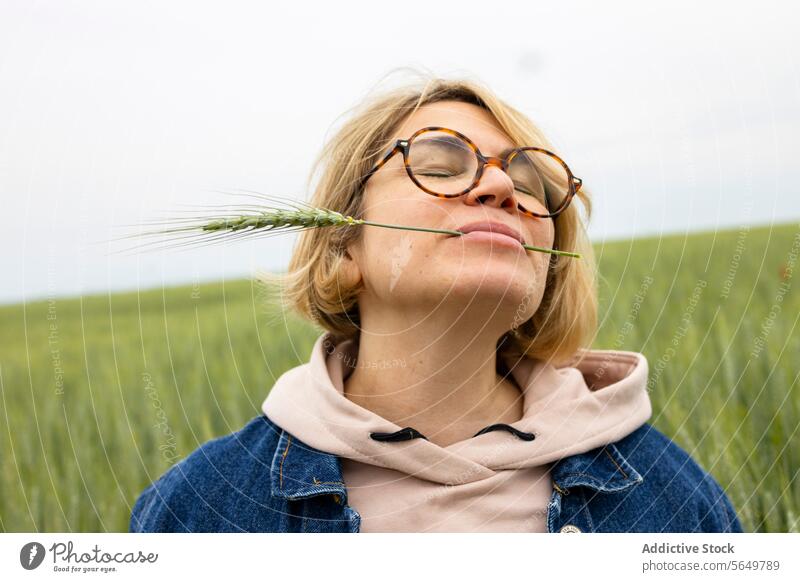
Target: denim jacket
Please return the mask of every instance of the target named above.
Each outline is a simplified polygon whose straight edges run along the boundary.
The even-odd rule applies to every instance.
[[[208,441],[166,472],[142,492],[131,511],[130,532],[360,532],[360,515],[347,504],[347,490],[343,481],[339,457],[311,448],[276,425],[262,414],[234,433]],[[717,482],[677,445],[648,423],[619,441],[559,460],[551,469],[553,487],[546,518],[547,532],[743,532],[732,504]]]

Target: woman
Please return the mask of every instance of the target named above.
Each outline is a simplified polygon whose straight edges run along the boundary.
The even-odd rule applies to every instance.
[[[318,162],[326,165],[311,203],[377,222],[462,231],[464,236],[369,227],[303,231],[286,276],[285,296],[293,307],[323,328],[308,362],[281,375],[263,403],[263,412],[237,432],[208,442],[146,489],[133,507],[130,531],[414,532],[455,531],[583,532],[742,531],[736,513],[718,483],[675,444],[647,423],[652,411],[646,385],[649,365],[641,353],[588,349],[598,322],[593,254],[575,200],[591,215],[590,197],[533,122],[475,82],[432,79],[426,85],[401,88],[366,102],[329,142]],[[582,258],[525,250],[522,244],[581,253]]]

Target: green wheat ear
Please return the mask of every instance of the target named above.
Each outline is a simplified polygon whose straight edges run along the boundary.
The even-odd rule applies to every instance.
[[[263,203],[244,207],[238,206],[224,206],[217,209],[232,212],[233,215],[212,217],[202,216],[186,219],[172,219],[165,222],[168,228],[146,232],[139,236],[164,235],[179,244],[173,246],[197,246],[207,243],[221,242],[247,236],[259,236],[324,227],[350,227],[360,225],[463,236],[462,232],[455,230],[427,228],[374,222],[356,218],[328,209],[316,207],[290,199],[254,193],[249,193],[262,202],[276,202],[284,205],[284,208],[265,206]],[[522,245],[525,249],[558,255],[581,258],[581,254],[527,245]]]
[[[332,210],[321,209],[313,210],[278,210],[261,212],[250,215],[244,215],[215,220],[198,226],[204,231],[209,232],[229,231],[234,232],[246,229],[264,229],[268,230],[287,227],[311,228],[331,226],[344,226],[361,223]]]

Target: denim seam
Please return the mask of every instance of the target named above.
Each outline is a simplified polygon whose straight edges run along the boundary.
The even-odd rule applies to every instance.
[[[287,444],[285,449],[282,455],[281,461],[279,467],[279,481],[281,490],[283,491],[283,478],[282,474],[283,464],[288,454],[289,448],[291,444],[291,435],[287,435]]]
[[[625,478],[626,479],[630,479],[630,478],[620,466],[617,462],[613,457],[606,447],[604,447],[603,450],[619,471]]]
[[[636,469],[619,450],[613,443],[606,446],[608,451],[613,460],[620,466],[620,470],[625,474],[628,479],[637,483],[643,482],[644,478]],[[623,467],[627,467],[628,470],[624,472]]]
[[[564,473],[559,476],[563,478],[570,477],[584,477],[593,482],[600,482],[600,479],[593,475],[589,473],[585,472],[573,472],[569,473]]]
[[[316,476],[312,477],[314,485],[328,484],[345,485],[343,481],[320,481]]]
[[[564,496],[556,492],[553,492],[548,504],[547,523],[548,531],[552,533],[555,532],[556,526],[556,520],[561,514],[561,501]],[[558,515],[556,515],[556,508],[557,506]]]
[[[609,486],[613,478],[609,479],[604,482],[596,477],[584,472],[582,473],[567,473],[560,476],[563,480],[567,480],[570,477],[583,477],[583,483],[574,484],[574,486],[588,486],[596,489],[604,493],[619,492],[639,483],[640,481],[631,479],[627,479],[620,485],[613,485]]]
[[[313,498],[328,494],[333,495],[339,494],[340,489],[334,488],[326,488],[328,487],[318,490],[310,491],[306,491],[302,493],[292,495],[287,499],[294,500],[300,500]]]

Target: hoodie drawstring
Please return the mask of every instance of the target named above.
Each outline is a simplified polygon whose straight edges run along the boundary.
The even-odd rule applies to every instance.
[[[522,440],[531,441],[535,439],[535,434],[533,433],[521,431],[507,424],[502,423],[498,423],[486,427],[482,429],[472,437],[496,430],[507,430]]]
[[[428,440],[425,436],[415,429],[411,427],[406,427],[395,432],[374,432],[370,433],[370,437],[375,440],[385,442],[395,442],[409,440],[416,438],[422,438]],[[535,439],[535,433],[521,431],[505,423],[498,423],[486,427],[477,432],[472,438],[481,434],[497,430],[507,430],[522,440],[531,441]]]
[[[411,427],[406,427],[404,428],[392,433],[384,432],[374,432],[370,433],[370,437],[377,441],[390,442],[394,442],[414,439],[415,438],[422,438],[428,440],[427,438],[415,429]]]

